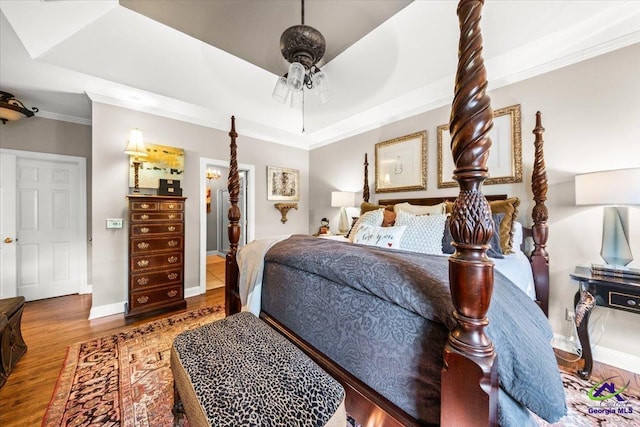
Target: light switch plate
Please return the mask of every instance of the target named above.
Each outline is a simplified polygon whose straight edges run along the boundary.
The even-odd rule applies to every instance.
[[[122,228],[123,226],[123,219],[121,218],[112,218],[110,219],[106,219],[106,228],[109,229],[118,228]]]

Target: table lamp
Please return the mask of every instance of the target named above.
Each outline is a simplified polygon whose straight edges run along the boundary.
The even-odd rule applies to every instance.
[[[576,205],[607,205],[604,210],[601,256],[608,265],[625,266],[633,260],[629,240],[628,205],[640,205],[640,168],[603,171],[578,175],[575,178],[575,189]]]
[[[335,191],[331,193],[331,207],[341,207],[339,226],[339,234],[346,234],[349,229],[349,223],[347,214],[346,209],[348,207],[353,207],[355,204],[355,192],[347,192]]]
[[[141,162],[139,158],[149,156],[144,145],[142,132],[138,129],[131,129],[127,147],[123,152],[134,158],[132,163],[134,168],[134,193],[139,193],[139,169]]]

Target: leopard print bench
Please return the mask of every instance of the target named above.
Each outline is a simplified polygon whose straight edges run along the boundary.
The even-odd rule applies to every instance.
[[[174,376],[175,403],[174,408],[175,425],[180,425],[184,412],[191,427],[210,426],[229,427],[252,426],[332,426],[346,427],[346,414],[344,404],[345,391],[341,385],[318,366],[293,344],[251,313],[243,312],[180,334],[175,338],[171,353],[171,366]]]

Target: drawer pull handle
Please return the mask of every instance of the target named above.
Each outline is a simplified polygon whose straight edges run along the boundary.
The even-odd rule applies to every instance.
[[[151,206],[147,203],[143,203],[142,205],[141,203],[141,207],[144,209],[147,209]]]
[[[137,279],[137,283],[140,285],[145,285],[149,283],[149,279],[145,277],[144,277]]]
[[[149,219],[149,215],[145,214],[143,214],[142,216],[141,214],[141,219],[143,220],[147,220]]]
[[[137,300],[138,303],[143,304],[147,303],[149,301],[149,297],[147,296],[140,296],[142,297],[138,297]]]
[[[631,299],[627,300],[627,302],[628,306],[633,306],[637,305],[637,302],[635,300]]]
[[[176,217],[176,215],[174,214],[169,214],[168,217],[168,219],[175,219]]]
[[[147,267],[149,264],[149,260],[139,260],[137,263],[138,266],[141,267]]]
[[[178,274],[176,273],[171,273],[167,275],[167,276],[169,280],[175,280],[178,276]]]
[[[168,243],[168,244],[170,247],[174,247],[178,245],[179,242],[175,240],[170,240]]]
[[[145,249],[149,248],[149,244],[145,242],[139,242],[141,243],[137,243],[139,244],[137,245],[139,249]]]
[[[143,227],[139,230],[142,231],[140,232],[144,234],[149,232],[149,228],[145,227]]]
[[[170,290],[172,291],[167,292],[167,295],[172,298],[173,297],[174,297],[179,293],[175,290]]]
[[[175,207],[175,205],[173,204],[169,204],[168,207],[170,209],[174,209]]]
[[[168,229],[168,231],[172,232],[176,230],[176,227],[174,226],[169,226]]]
[[[172,256],[167,259],[167,261],[170,263],[174,263],[178,261],[178,257],[174,256]]]

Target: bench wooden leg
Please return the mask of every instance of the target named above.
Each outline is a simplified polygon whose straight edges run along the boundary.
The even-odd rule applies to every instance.
[[[186,418],[186,415],[183,404],[181,399],[177,387],[174,381],[174,403],[172,411],[174,418],[174,427],[182,427]]]

